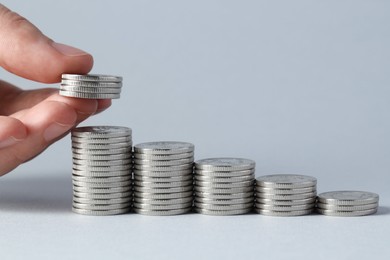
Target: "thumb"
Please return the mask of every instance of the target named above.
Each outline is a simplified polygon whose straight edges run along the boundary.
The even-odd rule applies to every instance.
[[[54,42],[43,34],[40,30],[24,18],[0,4],[0,66],[12,73],[28,79],[46,83],[50,83],[59,82],[62,73],[70,73],[85,74],[89,72],[93,65],[93,59],[91,55],[79,49],[66,45]]]

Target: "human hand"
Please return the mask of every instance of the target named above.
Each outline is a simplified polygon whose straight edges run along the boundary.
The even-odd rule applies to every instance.
[[[44,150],[51,144],[64,136],[76,125],[90,116],[106,109],[111,105],[111,100],[92,100],[71,98],[58,95],[58,90],[45,88],[36,90],[24,91],[10,84],[0,80],[0,176],[10,171],[19,165],[33,158]],[[62,73],[87,74],[93,66],[93,59],[91,55],[76,48],[54,42],[43,34],[33,25],[24,18],[6,8],[0,4],[0,66],[12,73],[31,80],[46,83],[52,83],[59,82]]]

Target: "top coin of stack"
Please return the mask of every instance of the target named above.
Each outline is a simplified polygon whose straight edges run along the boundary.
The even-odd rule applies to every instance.
[[[174,215],[186,213],[192,209],[193,197],[193,175],[194,145],[190,143],[180,142],[149,142],[136,145],[134,148],[134,199],[133,206],[135,212],[146,215]]]
[[[256,196],[255,211],[260,214],[272,216],[297,216],[310,214],[314,209],[316,197],[316,185],[317,181],[314,177],[302,175],[280,174],[276,175],[272,175],[262,176],[256,179]]]
[[[63,96],[74,97],[78,98],[91,99],[115,99],[120,98],[121,89],[122,85],[122,77],[116,76],[103,75],[91,74],[86,75],[68,74],[63,74],[59,94]]]
[[[379,200],[379,195],[371,192],[359,191],[334,191],[332,192],[327,192],[319,194],[317,198],[317,211],[321,214],[331,216],[343,216],[348,217],[357,216],[361,216],[373,214],[377,212]]]
[[[255,162],[251,160],[238,158],[211,158],[200,160],[195,162],[195,211],[203,214],[212,215],[236,215],[250,212],[253,208],[254,198],[254,194]]]

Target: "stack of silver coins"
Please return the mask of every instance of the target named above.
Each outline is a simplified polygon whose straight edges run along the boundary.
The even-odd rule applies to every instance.
[[[194,176],[195,184],[195,211],[199,213],[210,215],[235,215],[248,213],[253,209],[254,195],[255,162],[251,160],[238,158],[211,158],[200,160],[195,162],[195,172]]]
[[[191,211],[193,203],[193,172],[194,150],[194,145],[190,143],[180,142],[149,142],[139,144],[134,147],[134,196],[133,207],[135,212],[146,215],[162,216],[183,214]]]
[[[379,195],[371,192],[359,191],[335,191],[331,192],[327,192],[319,194],[317,200],[317,211],[321,214],[329,216],[343,216],[345,217],[362,216],[373,214],[377,212],[379,201]]]
[[[131,209],[132,197],[131,176],[132,160],[131,156],[132,144],[132,133],[131,129],[126,127],[104,126],[94,126],[90,127],[80,127],[72,130],[73,171],[72,170],[73,193],[73,212],[88,215],[111,215],[125,213]]]
[[[317,181],[314,177],[302,175],[279,174],[277,175],[269,175],[260,177],[256,179],[256,196],[255,211],[260,214],[271,216],[297,216],[306,215],[312,213],[315,207],[316,195],[316,187]]]
[[[122,77],[116,76],[104,75],[90,74],[86,75],[68,74],[63,74],[59,94],[63,96],[80,98],[89,99],[115,99],[120,98],[121,89],[122,85]]]

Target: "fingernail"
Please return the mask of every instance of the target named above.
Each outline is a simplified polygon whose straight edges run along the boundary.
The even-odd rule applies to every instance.
[[[48,127],[44,132],[43,136],[46,141],[49,142],[59,137],[65,133],[70,129],[71,129],[72,125],[65,125],[57,123],[54,123]]]
[[[67,45],[59,43],[53,42],[52,45],[56,50],[63,54],[67,56],[78,56],[89,55],[88,53],[84,51],[74,47]]]
[[[20,141],[22,140],[19,140],[11,136],[10,138],[9,136],[9,138],[5,140],[0,142],[0,149],[10,146],[14,145],[15,144]]]

